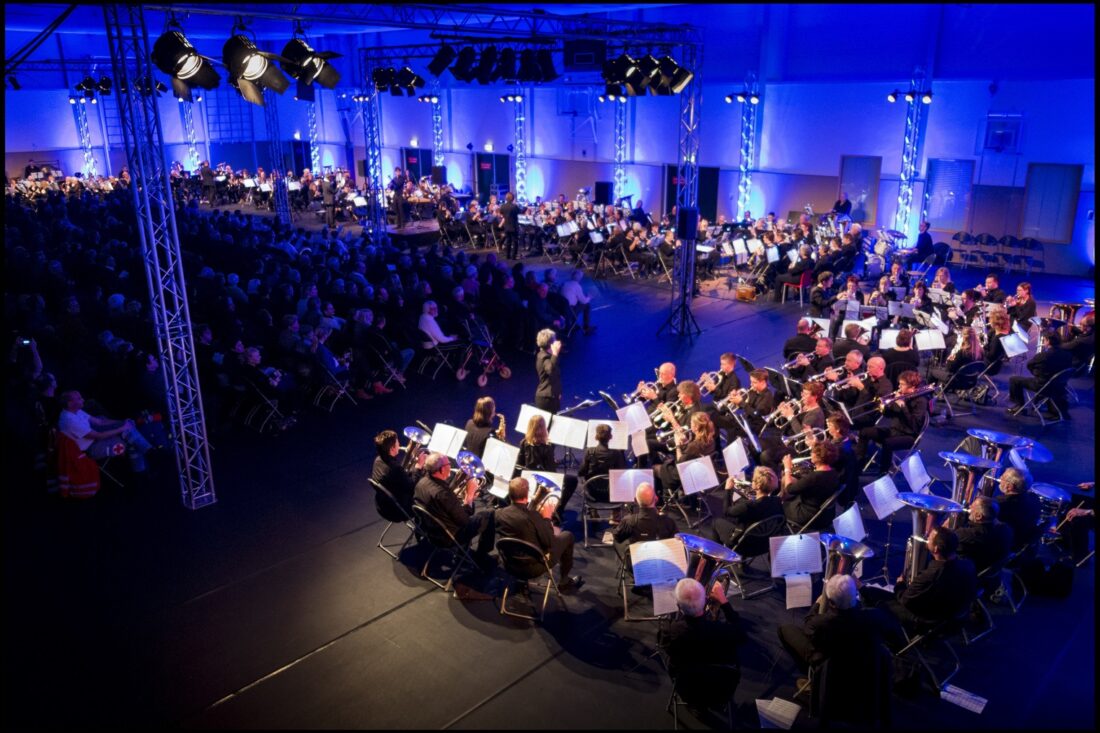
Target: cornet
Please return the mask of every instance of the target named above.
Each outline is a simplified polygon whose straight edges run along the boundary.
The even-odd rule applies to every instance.
[[[810,356],[806,354],[799,354],[791,361],[786,363],[781,367],[785,370],[789,370],[798,366],[799,366],[799,361],[804,357],[808,363]]]
[[[813,428],[809,434],[803,432],[788,436],[782,436],[781,441],[784,446],[790,448],[797,454],[805,453],[809,451],[811,443],[811,439],[815,442],[826,439],[827,434],[825,429],[817,428]]]
[[[732,400],[736,397],[741,400],[743,400],[748,396],[749,390],[744,388],[730,391],[725,399],[719,400],[714,403],[715,410],[727,409],[733,409]]]
[[[696,382],[697,385],[700,389],[701,394],[705,395],[717,388],[716,387],[717,382],[721,377],[721,373],[716,371],[710,371],[702,374]]]
[[[789,405],[796,409],[796,416],[802,404],[796,400],[788,400],[783,402],[771,413],[765,418],[764,422],[765,426],[770,424],[777,428],[781,429],[789,423],[791,419],[782,415],[782,409],[784,405]]]

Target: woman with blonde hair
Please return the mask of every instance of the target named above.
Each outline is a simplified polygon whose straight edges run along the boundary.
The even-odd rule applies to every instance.
[[[553,448],[548,439],[548,431],[545,419],[540,415],[535,414],[530,418],[525,435],[519,446],[519,455],[516,467],[531,471],[555,471],[557,466]]]

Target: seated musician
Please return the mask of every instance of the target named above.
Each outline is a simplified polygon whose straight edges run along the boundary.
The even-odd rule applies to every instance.
[[[985,336],[985,345],[983,349],[984,361],[991,366],[988,373],[991,377],[999,373],[1008,357],[1003,344],[1001,338],[1012,333],[1010,319],[1006,311],[998,307],[991,311],[988,320],[989,324]]]
[[[551,502],[543,502],[538,511],[531,510],[528,505],[530,490],[529,483],[526,478],[516,477],[509,482],[509,505],[494,512],[494,523],[497,537],[518,539],[533,544],[549,557],[550,565],[559,565],[559,576],[558,587],[562,590],[577,590],[585,583],[580,576],[571,575],[575,539],[570,531],[556,531],[550,521],[550,515],[553,510]],[[533,574],[542,566],[532,558],[531,562]]]
[[[1040,338],[1042,347],[1026,365],[1032,377],[1014,376],[1009,377],[1009,414],[1017,414],[1024,403],[1024,390],[1037,391],[1055,375],[1072,367],[1072,353],[1061,348],[1061,338],[1058,332],[1051,329],[1043,332]],[[1055,383],[1044,393],[1050,397],[1063,419],[1069,419],[1069,406],[1064,384]],[[1049,414],[1057,418],[1058,412],[1050,408]]]
[[[732,476],[726,480],[722,513],[714,519],[712,526],[712,539],[730,547],[734,546],[748,527],[769,517],[783,515],[783,507],[778,495],[779,480],[774,471],[764,466],[759,466],[754,469],[750,483],[751,495],[745,496],[736,489],[737,482]],[[748,555],[765,554],[768,550],[768,537],[761,536],[747,539],[741,548]]]
[[[816,317],[827,317],[831,315],[833,303],[837,301],[838,295],[830,294],[833,284],[833,273],[827,270],[818,273],[816,280],[817,284],[812,288],[810,296],[810,306],[811,314]]]
[[[836,459],[832,466],[837,471],[841,478],[841,484],[845,490],[841,495],[839,502],[845,504],[855,500],[859,490],[859,466],[855,454],[855,445],[852,436],[852,424],[841,414],[835,413],[826,418],[826,439],[836,447]],[[806,440],[810,448],[818,441],[811,433]]]
[[[796,335],[785,341],[783,348],[783,358],[788,362],[792,360],[796,354],[809,354],[815,351],[817,343],[817,339],[811,335],[811,330],[813,326],[812,322],[805,318],[801,318],[797,323],[796,328]]]
[[[713,665],[738,666],[738,649],[746,640],[739,615],[730,605],[720,583],[714,583],[709,596],[719,604],[724,620],[718,621],[712,620],[706,616],[707,591],[702,584],[692,578],[683,578],[677,584],[675,590],[676,601],[681,616],[673,622],[662,644],[668,656],[670,676],[685,690],[698,690],[711,681]]]
[[[910,633],[920,631],[938,622],[956,618],[970,607],[977,595],[977,579],[974,563],[957,555],[959,540],[954,531],[945,526],[932,529],[927,539],[927,546],[932,561],[910,581],[903,575],[898,578],[891,597],[885,590],[864,586],[862,590],[864,599],[873,605],[880,605],[893,614]]]
[[[818,513],[827,500],[841,488],[842,476],[832,467],[837,460],[837,449],[833,443],[826,441],[818,441],[810,451],[812,470],[796,479],[794,475],[793,458],[788,452],[783,458],[782,487],[780,493],[784,514],[788,521],[801,528]],[[810,530],[827,529],[831,528],[833,518],[826,512],[822,512]]]
[[[1007,295],[999,286],[999,276],[995,273],[989,273],[986,277],[983,285],[974,288],[982,297],[985,302],[1000,304],[1005,302]]]
[[[474,408],[473,415],[465,425],[466,436],[464,444],[464,448],[479,456],[483,456],[488,438],[494,434],[496,412],[494,399],[488,395],[477,399]]]
[[[860,281],[858,276],[854,275],[849,275],[845,280],[845,287],[837,294],[837,300],[853,300],[863,305],[865,297],[860,288]]]
[[[743,395],[735,393],[730,396],[729,401],[734,408],[740,411],[749,427],[758,437],[765,427],[765,418],[774,411],[774,397],[768,386],[768,373],[761,369],[751,371],[749,376],[750,386],[748,392]],[[737,428],[736,433],[740,434],[741,430]]]
[[[890,427],[871,426],[862,428],[859,432],[859,440],[857,446],[857,455],[861,463],[865,458],[869,444],[874,441],[879,447],[879,469],[874,473],[881,475],[891,469],[893,452],[911,447],[922,430],[929,415],[929,399],[922,395],[914,396],[923,384],[918,372],[909,370],[901,373],[898,380],[898,389],[889,403],[883,402],[882,413],[890,417]]]
[[[376,507],[380,516],[392,522],[404,522],[407,514],[411,515],[414,492],[417,481],[416,477],[406,472],[399,457],[400,447],[398,434],[391,430],[382,430],[374,439],[377,455],[373,464],[371,478],[389,491],[405,514],[395,510],[389,499],[380,493],[376,493]],[[417,456],[417,463],[422,466],[427,456],[426,451]]]
[[[639,397],[650,402],[654,400],[658,403],[672,402],[677,399],[676,367],[672,362],[661,363],[658,369],[656,384],[656,391],[647,388],[644,381],[638,383]]]
[[[663,540],[672,538],[677,532],[676,524],[670,516],[660,513],[657,506],[657,494],[652,484],[645,482],[638,484],[635,493],[637,510],[628,514],[612,531],[615,551],[625,564],[628,571],[632,573],[632,565],[630,557],[629,546],[636,542]]]
[[[956,287],[951,278],[950,271],[946,266],[942,266],[937,269],[933,280],[929,287],[942,290],[953,295],[956,291]]]
[[[729,431],[735,429],[736,423],[727,411],[719,411],[714,405],[724,402],[734,390],[739,390],[741,386],[740,380],[734,371],[736,364],[736,356],[730,352],[721,354],[719,364],[718,377],[716,381],[710,379],[709,374],[703,375],[703,385],[714,402],[703,407],[715,425],[716,430],[724,430]]]
[[[883,275],[878,281],[876,288],[868,296],[866,300],[867,305],[877,307],[887,308],[889,302],[897,300],[897,296],[890,283],[889,276]]]
[[[670,271],[674,268],[676,254],[682,243],[675,238],[675,229],[669,229],[665,233],[657,248],[657,255],[664,268]]]
[[[1025,330],[1029,328],[1031,319],[1036,316],[1037,312],[1036,302],[1032,296],[1032,288],[1029,282],[1020,282],[1017,286],[1015,295],[1006,297],[1004,304],[1012,321],[1019,324]]]
[[[891,265],[890,271],[887,276],[889,283],[892,288],[900,288],[905,287],[908,291],[909,283],[909,277],[903,266],[902,262],[898,260],[894,260]]]
[[[833,665],[842,662],[844,679],[857,680],[875,667],[874,654],[879,643],[900,649],[905,643],[900,625],[896,618],[881,608],[869,608],[861,604],[857,579],[850,574],[835,574],[827,581],[823,590],[825,600],[824,611],[818,612],[820,606],[815,604],[813,612],[805,617],[803,625],[785,624],[779,626],[778,633],[782,645],[794,659],[800,671],[804,673],[828,660],[834,660],[830,665],[830,680],[837,670]]]
[[[654,473],[658,488],[667,496],[674,496],[682,487],[678,471],[675,465],[699,458],[712,455],[716,449],[716,444],[714,427],[706,413],[700,411],[692,414],[689,425],[683,425],[691,431],[691,440],[681,431],[677,431],[674,438],[675,457],[658,466]]]
[[[799,256],[796,262],[788,266],[784,274],[778,274],[775,280],[773,296],[773,301],[779,303],[782,298],[782,290],[786,284],[798,285],[804,272],[812,272],[814,263],[811,256],[813,248],[808,244],[803,243],[799,248]]]
[[[1061,344],[1061,348],[1071,353],[1071,365],[1076,368],[1088,363],[1095,353],[1095,337],[1094,328],[1095,316],[1094,312],[1089,312],[1082,318],[1080,323],[1070,327],[1070,338]]]
[[[977,331],[973,327],[965,326],[958,331],[953,349],[942,366],[933,366],[930,370],[930,377],[932,381],[942,384],[947,383],[956,372],[964,365],[975,361],[983,361],[983,354]]]
[[[777,469],[783,458],[793,452],[792,448],[783,444],[782,437],[788,437],[804,433],[806,427],[813,429],[825,429],[825,417],[821,404],[825,386],[816,381],[802,384],[800,402],[788,401],[778,405],[779,414],[786,419],[786,424],[781,431],[769,433],[760,437],[764,449],[759,460],[762,464]]]
[[[1013,544],[1013,531],[1010,526],[998,521],[999,505],[987,496],[980,496],[970,504],[968,511],[969,525],[957,530],[959,545],[958,552],[959,556],[970,560],[974,563],[976,571],[980,573],[990,567],[1000,567],[1011,551]]]
[[[524,438],[520,441],[517,467],[525,470],[554,472],[558,466],[554,453],[554,446],[549,443],[546,421],[541,415],[535,414],[530,418]],[[562,506],[567,502],[562,501]]]
[[[930,297],[928,294],[928,288],[924,281],[920,280],[913,284],[912,290],[905,302],[909,303],[913,306],[915,311],[921,311],[927,314],[933,314],[933,305]],[[913,319],[905,318],[906,323]]]
[[[893,368],[895,364],[904,364],[913,369],[918,369],[920,364],[920,353],[912,345],[915,333],[911,330],[903,329],[896,334],[894,347],[881,351],[879,355],[883,358],[888,369]]]
[[[1012,549],[1016,551],[1029,545],[1040,537],[1043,529],[1039,523],[1042,509],[1039,497],[1029,491],[1029,477],[1023,472],[1015,468],[1006,468],[1000,476],[999,487],[1003,494],[996,499],[999,508],[998,514],[1001,521],[1012,529],[1013,537]]]
[[[832,340],[827,337],[821,337],[816,340],[814,351],[812,355],[799,354],[796,358],[796,365],[788,369],[789,374],[794,380],[803,381],[822,374],[834,364],[832,352]]]
[[[847,355],[852,350],[858,350],[862,355],[865,362],[870,357],[871,353],[869,345],[862,337],[863,329],[859,323],[849,323],[844,328],[844,336],[837,338],[833,346],[833,355],[835,360]]]
[[[613,436],[611,425],[600,423],[596,427],[594,436],[597,444],[586,449],[577,473],[579,478],[586,481],[595,476],[609,476],[610,470],[621,470],[627,468],[625,453],[621,450],[614,450],[609,448],[609,443]],[[589,501],[594,502],[609,502],[609,484],[601,482],[599,495],[592,490],[596,487],[590,487],[586,484],[585,490]],[[568,503],[563,493],[562,505]]]
[[[949,308],[947,314],[948,318],[954,325],[958,326],[971,325],[975,318],[981,315],[981,308],[978,304],[978,293],[972,289],[967,289],[960,295],[961,303],[958,307],[953,306]]]
[[[414,491],[414,502],[426,510],[455,537],[456,541],[461,544],[469,543],[476,536],[479,541],[474,555],[480,566],[490,565],[489,556],[493,548],[495,534],[492,511],[474,512],[474,503],[478,490],[477,479],[470,478],[465,481],[464,500],[460,499],[449,485],[451,466],[449,458],[441,453],[431,453],[424,461],[424,474],[416,484]],[[425,528],[430,538],[437,544],[445,544],[445,538],[433,535],[431,528]]]

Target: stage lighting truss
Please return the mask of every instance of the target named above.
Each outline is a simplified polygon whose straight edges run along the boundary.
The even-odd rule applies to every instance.
[[[431,104],[437,104],[441,98],[436,94],[427,94],[423,95],[419,95],[416,100],[419,102]]]
[[[605,87],[604,99],[611,101],[619,97],[620,88],[628,97],[649,95],[658,96],[670,96],[682,92],[694,77],[694,72],[678,64],[671,56],[666,54],[659,59],[649,53],[638,59],[625,52],[616,57],[608,60],[604,63],[602,75]]]
[[[154,43],[151,56],[153,62],[161,72],[170,77],[174,93],[177,98],[185,98],[190,96],[189,89],[196,87],[215,89],[222,79],[213,66],[213,60],[199,54],[183,33],[182,27],[173,15],[168,21],[166,30]]]
[[[900,97],[904,96],[905,101],[910,104],[915,103],[918,99],[924,104],[931,104],[933,99],[933,94],[931,90],[920,91],[915,88],[910,88],[904,95],[897,89],[890,92],[887,96],[888,102],[893,103],[897,102]]]
[[[274,66],[270,61],[279,61],[286,64],[289,60],[272,53],[261,51],[252,39],[243,34],[246,30],[239,18],[233,29],[233,33],[223,46],[223,63],[228,72],[230,85],[237,89],[245,100],[256,105],[263,106],[263,90],[268,89],[282,95],[290,86],[290,80]]]
[[[336,52],[324,51],[316,51],[306,43],[301,25],[297,23],[293,38],[285,45],[282,54],[283,60],[280,64],[284,72],[294,79],[309,85],[315,81],[325,88],[334,89],[340,79],[340,73],[327,61],[342,55]]]

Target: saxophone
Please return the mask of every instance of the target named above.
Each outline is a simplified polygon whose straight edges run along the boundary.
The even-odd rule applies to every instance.
[[[506,442],[506,419],[504,415],[498,412],[497,416],[499,423],[495,432],[496,438],[502,442]]]

